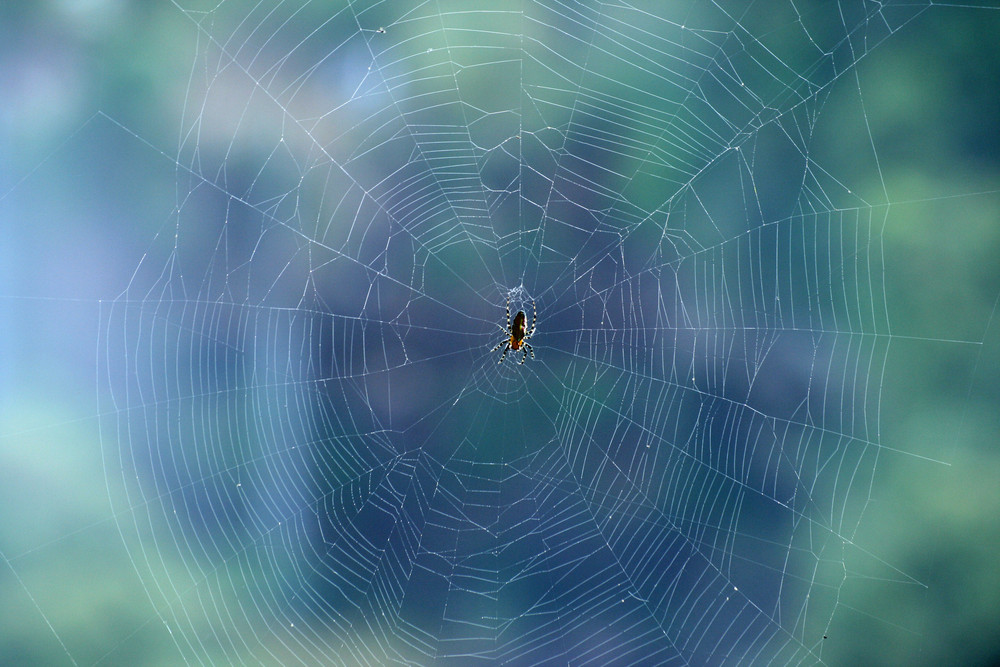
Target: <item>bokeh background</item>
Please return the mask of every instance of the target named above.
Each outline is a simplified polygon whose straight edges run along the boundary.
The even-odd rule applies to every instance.
[[[122,294],[155,287],[158,279],[135,269],[166,266],[158,254],[179,224],[193,230],[193,218],[229,215],[196,202],[177,212],[192,186],[184,169],[198,162],[182,121],[202,99],[190,71],[207,49],[196,23],[250,15],[254,3],[182,4],[117,0],[6,2],[0,9],[0,662],[7,664],[179,664],[188,656],[163,624],[135,562],[136,555],[162,549],[162,527],[152,520],[123,540],[120,500],[126,493],[116,472],[119,432],[107,427],[113,404],[101,360],[114,340],[108,325]],[[838,5],[846,20],[811,23],[809,3],[768,3],[733,12],[742,36],[768,36],[802,19],[821,41],[842,35],[858,12],[870,11],[871,52],[845,50],[844,87],[822,96],[823,134],[807,141],[824,155],[823,168],[875,204],[892,204],[879,220],[887,309],[893,337],[883,373],[869,374],[880,385],[879,454],[867,502],[853,541],[899,574],[896,579],[849,565],[822,655],[826,664],[987,665],[1000,660],[1000,567],[1000,328],[996,316],[1000,280],[1000,10],[991,4],[896,9],[888,2],[882,10],[845,0]],[[232,140],[232,116],[257,108],[237,93],[235,105],[203,112],[206,161],[211,161],[212,131]],[[267,49],[292,53],[295,32],[276,32]],[[318,16],[342,8],[336,3],[311,3]],[[487,377],[472,381],[484,393],[501,388]],[[364,298],[350,285],[344,299]],[[264,132],[281,129],[264,117]],[[789,60],[792,72],[812,74]],[[330,85],[346,86],[347,74]]]

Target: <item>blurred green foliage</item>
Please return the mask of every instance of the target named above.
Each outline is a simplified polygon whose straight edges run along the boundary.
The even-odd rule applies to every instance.
[[[175,166],[167,155],[175,144],[197,30],[170,2],[7,2],[0,11],[0,65],[5,99],[0,104],[0,220],[6,240],[0,312],[4,343],[0,437],[0,662],[15,664],[91,664],[175,664],[177,651],[150,603],[120,538],[106,497],[123,493],[114,473],[105,478],[94,393],[93,358],[101,300],[122,290],[147,238],[169,218]],[[1000,91],[995,78],[1000,57],[1000,12],[995,11],[934,6],[868,54],[835,85],[814,144],[831,173],[846,176],[883,219],[886,291],[894,338],[882,383],[881,452],[873,494],[855,542],[921,584],[888,586],[876,579],[848,579],[822,655],[829,664],[986,665],[1000,658],[996,621],[1000,616],[1000,483],[1000,330],[996,310],[1000,271]],[[72,260],[98,277],[92,291],[53,280],[53,266]],[[859,154],[869,154],[876,146],[879,171],[859,173],[852,168]],[[867,118],[867,127],[842,127],[848,123]],[[58,299],[83,296],[72,308]]]

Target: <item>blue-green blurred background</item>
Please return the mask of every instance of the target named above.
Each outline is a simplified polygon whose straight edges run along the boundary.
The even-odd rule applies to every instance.
[[[191,165],[190,138],[180,137],[187,106],[202,102],[189,86],[192,64],[205,47],[195,21],[215,14],[183,11],[170,2],[114,0],[6,1],[0,9],[0,664],[178,664],[184,655],[160,620],[132,561],[138,552],[121,539],[112,500],[124,493],[108,470],[109,433],[100,426],[111,404],[98,373],[109,305],[128,288],[136,267],[172,234],[187,185],[178,164]],[[1000,277],[1000,9],[935,5],[907,13],[907,20],[894,22],[891,2],[881,12],[844,0],[845,13],[870,10],[871,52],[849,51],[841,86],[821,95],[824,135],[804,140],[823,154],[822,168],[878,208],[888,310],[894,336],[884,372],[869,375],[881,384],[880,451],[869,501],[853,541],[902,574],[895,583],[850,568],[822,656],[827,664],[944,665],[991,664],[1000,658],[1000,566],[1000,325],[996,314]],[[749,10],[733,8],[741,37],[780,35],[800,10],[818,41],[836,43],[846,30],[834,13],[818,24],[809,23],[809,5],[764,3]],[[249,12],[254,3],[222,3],[226,19]],[[782,54],[788,71],[809,76],[789,54]],[[278,39],[266,46],[280,53],[296,46]],[[253,107],[240,97],[231,115]],[[204,112],[207,125],[227,110]],[[878,29],[884,20],[897,29],[891,36]],[[273,119],[263,119],[266,130],[278,132]],[[156,551],[154,525],[146,548]]]

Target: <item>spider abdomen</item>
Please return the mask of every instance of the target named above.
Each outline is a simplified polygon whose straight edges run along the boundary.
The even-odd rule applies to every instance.
[[[516,350],[520,348],[526,333],[526,316],[523,311],[519,311],[515,316],[511,328],[510,345],[511,349]]]

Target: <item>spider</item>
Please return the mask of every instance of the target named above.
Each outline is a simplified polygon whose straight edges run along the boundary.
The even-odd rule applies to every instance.
[[[523,364],[529,351],[533,360],[534,358],[532,347],[526,341],[534,334],[537,317],[537,310],[532,300],[533,316],[531,326],[526,331],[526,315],[524,311],[518,311],[511,325],[509,301],[508,296],[506,313],[507,327],[500,327],[508,336],[490,351],[492,353],[506,345],[498,363],[502,363],[508,351],[513,350],[517,351],[523,347],[522,358],[519,363]]]

